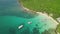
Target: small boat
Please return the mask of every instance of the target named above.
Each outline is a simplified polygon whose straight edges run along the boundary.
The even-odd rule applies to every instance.
[[[33,22],[28,22],[28,24],[31,24]]]
[[[21,25],[17,28],[20,29],[24,26],[22,25]]]

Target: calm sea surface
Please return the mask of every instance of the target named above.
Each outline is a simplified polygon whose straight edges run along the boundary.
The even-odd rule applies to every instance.
[[[42,15],[32,14],[28,12],[24,11],[20,5],[17,0],[0,0],[0,34],[42,34],[42,32],[43,32],[50,29],[54,29],[56,27],[56,23],[55,23],[51,20],[47,18],[47,17]],[[19,29],[17,28],[21,25],[24,25],[23,28]],[[31,24],[27,24],[30,22],[31,22]]]

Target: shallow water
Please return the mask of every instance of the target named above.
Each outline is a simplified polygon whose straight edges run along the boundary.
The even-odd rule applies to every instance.
[[[49,30],[49,29],[55,29],[56,26],[57,24],[52,21],[52,20],[49,19],[49,18],[47,19],[47,17],[43,15],[32,14],[23,10],[22,7],[20,5],[17,0],[0,0],[0,34],[42,34],[42,32],[44,32],[45,30]],[[20,25],[24,25],[23,28],[20,29],[18,29],[18,26],[20,26]],[[28,22],[31,22],[31,24],[28,24]],[[47,20],[46,19],[47,19]],[[54,27],[53,27],[54,26]]]

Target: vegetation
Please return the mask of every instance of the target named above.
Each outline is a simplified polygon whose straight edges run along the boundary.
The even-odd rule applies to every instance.
[[[60,24],[59,24],[56,30],[58,30],[56,31],[60,33]]]
[[[53,18],[55,18],[60,17],[60,0],[21,0],[21,2],[23,5],[23,6],[28,8],[32,10],[38,11],[45,12],[49,14],[53,14]]]
[[[52,14],[54,16],[51,16],[55,19],[59,17],[60,17],[60,0],[18,0],[22,2],[21,3],[23,4],[23,6],[35,11],[44,12],[48,13],[48,15]],[[57,31],[60,32],[60,23],[57,28]]]

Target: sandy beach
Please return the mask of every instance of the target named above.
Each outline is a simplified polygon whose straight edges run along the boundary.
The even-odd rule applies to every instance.
[[[57,25],[60,24],[50,16],[47,13],[38,12],[34,11],[22,6],[24,10],[26,10],[26,11],[31,11],[32,13],[34,12],[35,13],[39,14],[39,15],[43,15],[46,16],[51,19],[51,20],[54,21],[54,23],[56,23]],[[33,11],[33,12],[32,12]]]

